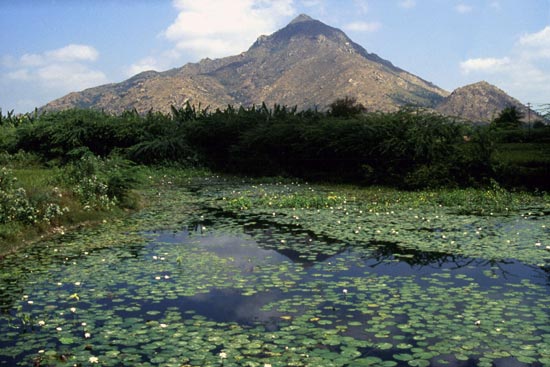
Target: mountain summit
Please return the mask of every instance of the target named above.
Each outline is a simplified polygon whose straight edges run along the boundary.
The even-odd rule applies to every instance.
[[[142,113],[151,109],[166,112],[170,111],[170,105],[181,106],[187,102],[212,108],[224,108],[229,105],[246,107],[264,102],[268,105],[278,104],[296,106],[300,109],[315,108],[324,109],[336,99],[346,96],[354,97],[369,110],[393,111],[403,105],[412,105],[430,108],[436,108],[450,94],[437,86],[399,68],[355,43],[342,31],[303,14],[290,21],[288,25],[272,34],[259,37],[245,53],[215,60],[207,59],[163,72],[150,71],[141,73],[123,82],[105,85],[69,94],[44,106],[43,110],[56,110],[76,107],[100,109],[116,113],[132,108]]]

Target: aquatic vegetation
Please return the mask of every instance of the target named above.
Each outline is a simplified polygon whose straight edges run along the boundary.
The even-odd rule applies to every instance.
[[[127,218],[64,235],[3,259],[0,274],[0,361],[7,365],[52,365],[153,366],[356,366],[523,365],[544,366],[550,364],[550,292],[550,251],[546,251],[549,223],[546,199],[511,197],[519,204],[504,215],[462,215],[451,202],[442,203],[440,192],[406,193],[391,190],[285,183],[252,183],[217,177],[187,177],[178,179],[168,175],[145,193],[152,205]]]

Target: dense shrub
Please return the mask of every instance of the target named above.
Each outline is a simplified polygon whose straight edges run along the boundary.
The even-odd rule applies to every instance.
[[[527,162],[524,156],[535,153],[540,157],[547,156],[550,128],[527,129],[514,124],[500,122],[487,126],[467,126],[448,118],[419,109],[405,109],[390,113],[367,112],[350,97],[334,101],[327,112],[302,111],[278,105],[268,108],[265,104],[256,107],[236,109],[230,106],[223,110],[210,111],[188,105],[181,108],[172,108],[170,115],[151,111],[143,116],[131,110],[117,116],[90,110],[70,110],[22,117],[4,116],[0,128],[0,152],[31,152],[50,164],[82,165],[82,158],[91,155],[100,157],[107,163],[112,156],[120,157],[128,169],[128,161],[144,164],[199,165],[232,173],[265,176],[293,176],[316,180],[388,185],[409,189],[446,186],[469,186],[489,183],[492,178],[504,184],[548,187],[548,165],[544,157]],[[85,192],[97,191],[94,195],[101,197],[100,182],[109,185],[107,197],[121,199],[126,186],[131,186],[124,175],[125,169],[115,171],[110,178],[104,176],[98,181],[88,181]],[[510,144],[521,144],[531,150],[520,154],[503,154]],[[500,116],[508,122],[507,114]],[[112,191],[115,186],[122,189]]]
[[[103,159],[94,155],[89,153],[84,155],[79,159],[70,163],[64,170],[61,179],[65,183],[71,184],[73,192],[78,198],[84,207],[89,209],[108,210],[119,204],[128,204],[130,190],[135,187],[139,180],[139,175],[137,171],[130,162],[117,156]]]

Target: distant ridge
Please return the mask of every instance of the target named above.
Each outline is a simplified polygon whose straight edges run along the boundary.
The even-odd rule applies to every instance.
[[[459,89],[451,94],[431,83],[396,66],[352,41],[343,31],[301,14],[283,28],[268,36],[260,36],[247,51],[237,55],[214,60],[206,59],[163,72],[147,71],[136,75],[122,82],[104,85],[69,94],[43,106],[41,110],[57,110],[77,107],[97,109],[118,113],[132,108],[143,114],[150,110],[169,112],[171,105],[182,106],[187,102],[204,107],[223,108],[229,105],[246,107],[264,102],[268,105],[278,104],[296,106],[300,109],[316,108],[322,110],[336,99],[346,96],[354,97],[371,111],[393,111],[404,105],[418,106],[436,110],[446,114],[485,121],[512,98],[503,93],[489,93],[496,98],[477,98],[474,103],[467,100],[467,96],[484,95],[484,83],[475,88]]]

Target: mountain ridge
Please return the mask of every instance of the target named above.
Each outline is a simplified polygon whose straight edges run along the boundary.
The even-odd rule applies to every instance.
[[[347,96],[354,97],[370,111],[393,111],[404,105],[412,105],[436,110],[442,113],[460,111],[466,108],[453,105],[467,103],[461,98],[450,99],[452,94],[434,84],[398,67],[354,42],[342,30],[327,25],[304,14],[300,14],[284,27],[269,35],[261,35],[244,53],[217,59],[204,59],[162,72],[146,71],[133,76],[125,81],[103,85],[72,93],[46,104],[40,110],[56,110],[70,108],[92,108],[117,113],[133,108],[142,114],[150,110],[169,112],[171,106],[181,106],[188,102],[195,105],[208,106],[213,109],[226,107],[230,105],[247,107],[263,103],[296,106],[300,109],[316,108],[324,111],[335,99]]]

